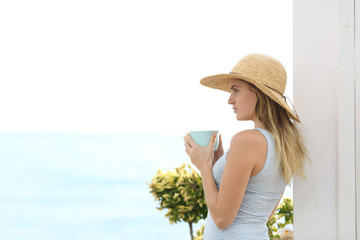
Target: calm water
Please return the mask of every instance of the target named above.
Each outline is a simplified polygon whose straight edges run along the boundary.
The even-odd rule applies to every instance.
[[[124,134],[120,135],[102,134],[0,134],[0,158],[1,162],[0,175],[0,240],[26,240],[73,239],[80,240],[103,239],[121,240],[152,239],[157,240],[168,239],[179,240],[190,239],[188,224],[183,222],[171,225],[164,216],[166,212],[157,210],[158,203],[154,199],[146,183],[150,181],[159,168],[163,170],[173,170],[184,162],[189,162],[188,156],[185,154],[182,135],[146,135]],[[194,226],[195,231],[206,221],[202,221]]]
[[[166,212],[157,210],[157,205],[145,182],[150,182],[158,169],[171,170],[189,160],[183,150],[182,136],[168,135],[132,135],[58,134],[0,134],[0,158],[1,162],[0,175],[0,239],[4,240],[17,239],[47,239],[121,239],[189,239],[189,232],[187,223],[170,224],[164,216]],[[195,229],[199,229],[203,222],[196,224]]]

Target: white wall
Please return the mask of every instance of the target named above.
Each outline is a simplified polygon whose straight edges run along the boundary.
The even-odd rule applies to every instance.
[[[355,94],[356,92],[355,98],[355,102],[358,103],[360,102],[359,97],[360,99],[360,83],[359,85],[360,77],[360,21],[360,11],[358,10],[355,13],[355,70]],[[360,177],[357,177],[360,176],[360,158],[359,154],[356,154],[356,200],[357,207],[357,211],[356,216],[360,219]],[[356,130],[355,132],[356,136],[360,136],[360,125],[359,121],[360,117],[360,104],[355,104],[356,108],[355,109],[356,113],[355,114],[356,123],[355,126]],[[360,240],[360,220],[357,220],[357,236]],[[360,139],[356,143],[355,149],[356,153],[360,153]],[[359,9],[360,9],[360,1],[355,1],[355,9]]]
[[[356,239],[355,156],[355,124],[354,63],[355,59],[354,34],[354,0],[294,0],[294,71],[294,104],[302,121],[303,132],[313,165],[306,164],[306,172],[308,179],[304,181],[297,177],[294,178],[294,239],[342,239],[347,240]]]

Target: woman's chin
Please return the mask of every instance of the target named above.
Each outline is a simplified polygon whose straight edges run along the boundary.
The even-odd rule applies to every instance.
[[[236,118],[238,121],[244,121],[253,120],[248,117],[242,117],[237,115]]]

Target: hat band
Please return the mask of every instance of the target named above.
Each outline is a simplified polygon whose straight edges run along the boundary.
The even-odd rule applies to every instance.
[[[275,91],[281,96],[283,97],[283,94],[281,93],[277,90],[273,88],[268,86],[269,85],[263,84],[265,86],[268,88],[269,88]]]

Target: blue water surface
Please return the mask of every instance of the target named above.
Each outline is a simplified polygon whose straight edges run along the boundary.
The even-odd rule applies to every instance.
[[[159,169],[165,170],[173,170],[185,162],[190,162],[184,151],[182,135],[107,134],[70,134],[0,133],[0,240],[43,240],[70,239],[83,240],[100,239],[105,240],[168,239],[179,240],[190,239],[188,223],[181,222],[170,226],[168,219],[164,216],[166,212],[157,210],[158,203],[154,199],[147,185]],[[194,233],[206,221],[202,220],[194,226]]]

